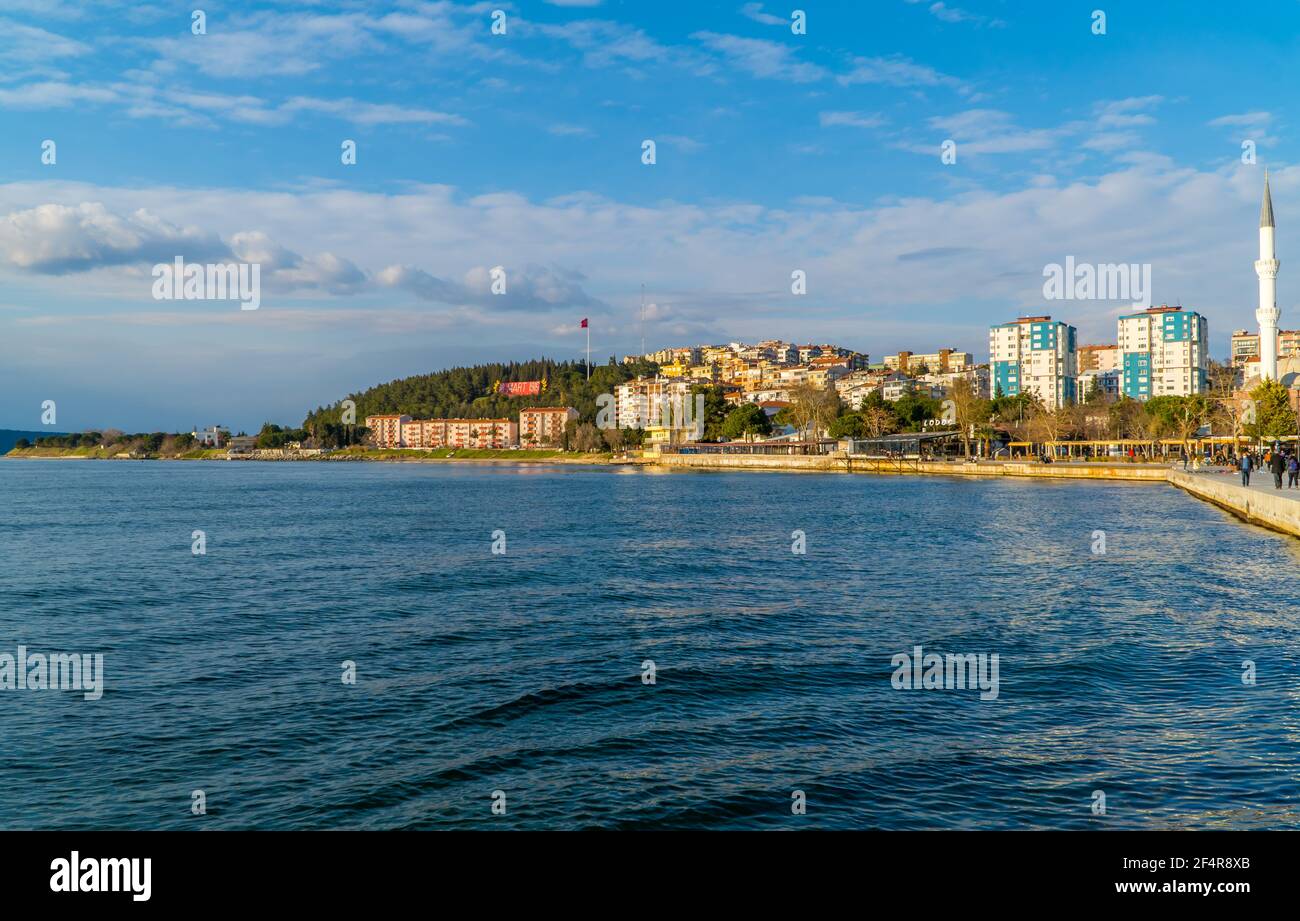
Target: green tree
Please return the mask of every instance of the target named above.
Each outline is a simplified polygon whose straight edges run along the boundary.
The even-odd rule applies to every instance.
[[[753,403],[743,403],[730,411],[722,424],[722,435],[733,440],[752,435],[768,435],[772,431],[771,422],[766,413],[761,407]]]
[[[701,440],[708,442],[716,442],[727,436],[725,430],[725,423],[733,409],[725,398],[726,391],[722,387],[713,385],[696,385],[691,388],[691,397],[702,394],[704,398],[703,433]],[[691,414],[695,412],[694,402],[690,409]],[[694,420],[696,425],[699,426],[699,420]]]
[[[1156,430],[1159,434],[1177,438],[1181,441],[1185,452],[1190,451],[1189,440],[1210,419],[1212,408],[1210,400],[1200,393],[1186,396],[1163,395],[1151,398],[1146,404],[1146,412],[1157,421]]]
[[[1254,420],[1246,425],[1247,434],[1256,439],[1272,439],[1285,435],[1295,434],[1297,430],[1296,415],[1291,406],[1288,389],[1276,380],[1265,380],[1251,391],[1251,398],[1255,403]]]
[[[833,438],[861,438],[865,436],[865,425],[862,413],[845,413],[837,418],[829,428],[828,435]]]
[[[906,393],[893,404],[894,414],[906,431],[920,431],[926,421],[939,418],[942,411],[942,405],[940,401],[926,395],[914,393]]]

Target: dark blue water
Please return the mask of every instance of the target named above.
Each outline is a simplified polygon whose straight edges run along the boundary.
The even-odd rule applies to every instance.
[[[624,469],[426,465],[44,461],[0,461],[0,649],[104,653],[106,692],[93,702],[72,691],[0,690],[0,828],[798,828],[1270,828],[1300,826],[1299,541],[1254,529],[1168,486],[744,473],[648,473]],[[890,658],[917,645],[938,653],[999,653],[1000,696],[984,702],[974,690],[895,690]],[[791,791],[806,792],[808,815],[791,815]],[[192,530],[207,532],[207,555],[191,555]],[[206,791],[208,815],[190,814],[193,790]],[[1242,684],[1242,660],[1256,662],[1258,684]],[[355,686],[340,682],[344,659],[358,664]],[[791,553],[792,530],[806,532],[807,554]],[[1106,531],[1107,554],[1090,552],[1095,529]],[[495,529],[506,531],[506,554],[490,553]],[[494,790],[506,792],[506,815],[491,814]],[[657,664],[657,684],[641,683],[644,660]],[[1106,793],[1106,816],[1092,815],[1094,790]]]

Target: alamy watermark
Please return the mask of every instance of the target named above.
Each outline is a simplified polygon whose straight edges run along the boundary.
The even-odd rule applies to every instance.
[[[1151,264],[1102,264],[1076,263],[1073,256],[1067,256],[1064,265],[1053,263],[1045,265],[1042,275],[1046,280],[1043,286],[1043,296],[1049,300],[1113,300],[1128,301],[1143,307],[1151,307]]]
[[[260,306],[260,263],[217,263],[211,264],[187,263],[178,255],[172,263],[158,263],[152,269],[153,282],[152,295],[157,300],[240,300],[242,310],[257,310]]]
[[[26,645],[18,645],[16,655],[6,652],[0,653],[0,690],[65,690],[82,691],[85,700],[98,700],[103,694],[103,653],[86,654],[74,653],[28,653]]]
[[[923,653],[923,647],[917,644],[910,653],[900,653],[893,656],[891,663],[895,670],[890,682],[895,689],[980,689],[980,700],[996,700],[999,693],[999,657],[998,653],[952,654]]]
[[[49,864],[52,872],[49,885],[52,892],[130,892],[134,902],[148,901],[151,896],[151,858],[127,858],[81,857],[78,851],[73,850],[68,858],[57,858]]]
[[[692,432],[697,438],[704,436],[705,398],[703,394],[665,394],[654,399],[656,409],[652,411],[652,401],[647,394],[638,394],[632,399],[633,408],[628,419],[619,417],[615,394],[606,393],[597,395],[596,403],[597,407],[596,427],[601,430],[621,428],[643,428],[656,425],[666,430]]]

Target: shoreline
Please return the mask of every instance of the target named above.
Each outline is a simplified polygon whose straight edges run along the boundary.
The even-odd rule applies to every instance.
[[[811,456],[690,454],[652,455],[648,457],[617,457],[607,454],[577,456],[547,452],[545,456],[507,456],[518,452],[493,451],[489,457],[406,455],[398,452],[382,453],[374,451],[311,456],[244,456],[231,458],[218,451],[193,452],[188,456],[135,458],[74,452],[78,449],[14,450],[2,456],[6,460],[142,460],[179,461],[434,464],[613,466],[649,467],[662,472],[691,470],[851,474],[1034,479],[1164,483],[1224,510],[1241,520],[1289,536],[1300,537],[1300,500],[1239,486],[1232,475],[1224,473],[1221,480],[1162,464],[1057,463],[1043,464],[1026,461],[938,461],[896,460],[835,455]]]
[[[387,452],[381,453],[374,451],[349,453],[344,451],[320,455],[287,455],[267,453],[261,456],[250,455],[230,457],[222,450],[208,450],[177,455],[154,455],[134,457],[97,453],[77,453],[80,449],[15,449],[1,456],[0,460],[70,460],[91,461],[234,462],[280,463],[289,462],[320,463],[426,463],[547,464],[608,465],[634,464],[636,460],[615,458],[607,454],[579,454],[556,452],[531,452],[481,451],[485,456],[472,456],[473,450],[465,451],[469,456],[432,456],[426,453]]]

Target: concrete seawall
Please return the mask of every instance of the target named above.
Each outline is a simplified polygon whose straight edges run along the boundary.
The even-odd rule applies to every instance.
[[[677,468],[724,469],[748,469],[829,472],[846,472],[846,458],[843,454],[810,456],[715,454],[658,454],[646,456],[641,463],[649,465]]]
[[[1288,534],[1300,536],[1300,502],[1283,492],[1275,494],[1243,487],[1228,476],[1216,478],[1170,470],[1167,476],[1168,482],[1195,496],[1227,510],[1249,522]]]
[[[1169,469],[1165,465],[1036,463],[1030,462],[986,462],[982,463],[895,461],[838,454],[815,456],[708,454],[667,454],[647,457],[642,463],[674,468],[771,470],[884,474],[996,477],[1009,476],[1043,478],[1130,480],[1164,482]]]

